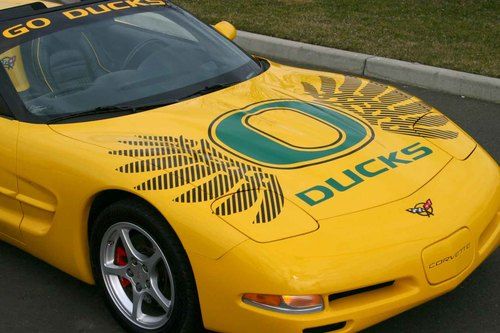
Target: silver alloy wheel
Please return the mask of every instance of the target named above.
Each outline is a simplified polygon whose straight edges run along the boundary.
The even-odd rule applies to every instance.
[[[151,235],[141,228],[133,224],[125,222],[121,222],[113,225],[106,231],[101,242],[100,253],[100,265],[106,289],[114,303],[123,315],[134,324],[144,329],[158,329],[167,323],[171,315],[174,303],[175,293],[172,275],[169,265],[162,251]],[[121,250],[126,258],[126,262],[117,263],[117,255]]]

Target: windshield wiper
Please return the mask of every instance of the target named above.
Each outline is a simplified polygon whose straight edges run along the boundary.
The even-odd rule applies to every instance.
[[[52,124],[62,122],[64,121],[82,117],[86,117],[96,115],[108,114],[117,113],[127,113],[132,114],[138,112],[156,108],[169,105],[178,102],[178,100],[171,101],[157,104],[146,105],[140,106],[118,105],[105,106],[101,106],[94,109],[82,112],[71,114],[66,115],[54,118],[48,121],[48,124]]]
[[[238,80],[237,82],[221,83],[216,84],[209,86],[207,86],[193,93],[183,97],[179,99],[179,101],[188,99],[193,97],[205,95],[216,91],[230,87],[239,83],[240,83]]]
[[[60,116],[52,119],[48,121],[48,124],[53,124],[77,118],[114,113],[127,113],[131,114],[139,112],[166,106],[180,102],[184,100],[203,95],[232,86],[241,82],[231,82],[229,83],[221,83],[207,86],[202,89],[190,94],[177,99],[168,100],[168,101],[156,104],[143,105],[139,106],[123,105],[100,106],[94,109],[82,112]]]
[[[131,107],[123,106],[106,106],[102,107],[98,107],[94,109],[82,112],[60,116],[49,120],[47,123],[49,124],[53,124],[77,118],[90,116],[97,115],[112,113],[134,113],[136,112],[135,108]]]

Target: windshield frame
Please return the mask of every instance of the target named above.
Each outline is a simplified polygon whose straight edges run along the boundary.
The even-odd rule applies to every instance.
[[[0,66],[0,98],[4,100],[6,107],[6,112],[12,115],[12,118],[26,123],[41,124],[50,124],[52,119],[57,118],[53,116],[44,116],[36,115],[28,111],[25,104],[16,90],[4,66]],[[94,4],[110,2],[108,0],[92,0],[79,2],[41,9],[34,10],[30,13],[23,12],[17,15],[16,14],[9,16],[9,12],[0,22],[4,24],[11,21],[16,21],[20,19],[31,19],[39,17],[44,14],[58,12],[70,9],[85,7]],[[251,55],[231,40],[228,41],[248,57],[248,59],[256,64],[260,67],[260,71],[254,76],[246,80],[234,83],[236,85],[261,75],[270,67],[265,59],[257,58]],[[60,124],[71,123],[76,123],[126,116],[127,114],[118,115],[117,113],[103,114],[79,118],[75,116],[75,119],[63,122]],[[191,13],[185,9],[172,3],[168,0],[164,0],[167,5],[175,9],[186,13],[192,16],[192,19],[196,20],[196,24],[200,24],[220,34],[214,27],[203,22],[197,18]],[[195,95],[180,99],[174,103],[169,103],[169,105],[176,104],[187,99],[197,98],[203,95]],[[204,89],[200,84],[194,84],[186,88]],[[138,113],[148,111],[148,108],[137,112]],[[166,97],[173,92],[165,92]],[[210,78],[207,83],[218,77]],[[164,94],[159,94],[151,97],[158,97]],[[222,90],[227,87],[221,87]],[[209,93],[217,91],[215,90]]]

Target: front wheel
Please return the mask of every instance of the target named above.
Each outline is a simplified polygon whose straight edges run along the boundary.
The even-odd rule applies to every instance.
[[[124,200],[111,205],[99,214],[91,234],[92,268],[97,285],[101,288],[111,312],[124,328],[133,332],[192,332],[201,331],[199,308],[194,278],[187,256],[178,238],[162,216],[146,204],[132,200]]]

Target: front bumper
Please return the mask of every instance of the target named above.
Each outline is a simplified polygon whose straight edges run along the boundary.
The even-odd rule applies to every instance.
[[[480,147],[465,161],[454,160],[429,183],[407,198],[385,205],[345,216],[320,221],[320,228],[317,232],[272,243],[262,244],[247,240],[218,260],[214,260],[190,253],[190,258],[196,278],[205,328],[220,332],[302,332],[312,328],[325,327],[324,332],[337,328],[336,332],[356,332],[454,289],[490,254],[498,247],[500,240],[500,175],[498,165]],[[319,294],[324,296],[325,310],[317,313],[297,315],[272,312],[243,303],[240,298],[244,292],[291,295]],[[431,197],[435,205],[434,216],[430,218],[409,214],[405,209]],[[460,264],[454,264],[453,258],[441,268],[440,274],[429,273],[429,266],[436,265],[436,260],[429,257],[429,248],[438,243],[437,258],[454,257],[460,249]],[[388,282],[385,287],[340,298],[338,294]]]

